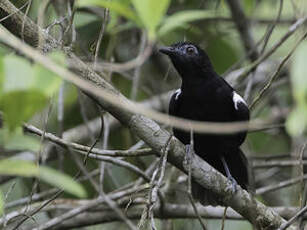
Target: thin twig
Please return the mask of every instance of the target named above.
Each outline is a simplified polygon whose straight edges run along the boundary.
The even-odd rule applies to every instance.
[[[127,71],[142,65],[148,58],[151,54],[152,52],[153,44],[149,43],[144,50],[144,52],[138,55],[135,59],[128,61],[124,63],[120,63],[104,62],[97,62],[97,65],[95,69],[93,70],[100,71],[110,70],[113,72],[120,72]],[[88,63],[89,65],[92,63]]]
[[[302,209],[295,215],[285,223],[281,225],[281,227],[277,230],[284,230],[288,228],[291,224],[295,222],[297,218],[302,217],[300,216],[304,215],[307,210],[307,206],[306,206]]]
[[[134,172],[144,178],[145,180],[150,181],[149,177],[141,170],[137,167],[129,163],[119,159],[115,159],[112,157],[103,156],[93,155],[90,153],[94,147],[93,147],[95,143],[90,148],[86,146],[87,152],[78,150],[75,149],[75,151],[80,153],[86,156],[84,160],[84,163],[86,163],[87,157],[90,157],[99,160],[109,162],[128,169]],[[35,126],[24,125],[25,128],[30,128],[31,132],[36,133],[34,134],[42,135],[42,131],[34,127]],[[59,140],[59,138],[54,138],[55,136],[49,133],[46,133],[46,139],[48,135],[49,136],[53,136],[53,139],[55,139]]]
[[[291,178],[291,179],[280,182],[277,184],[270,185],[260,188],[256,190],[256,195],[261,195],[265,193],[270,192],[286,187],[299,183],[302,181],[303,181],[307,180],[307,175],[302,176],[304,177],[300,176],[296,178]]]
[[[79,169],[82,173],[89,181],[93,187],[98,193],[100,189],[98,184],[91,175],[88,171],[84,164],[84,162],[79,155],[69,149],[67,150],[71,153],[71,157],[76,163],[76,164],[79,168]]]
[[[307,37],[307,33],[305,33],[296,43],[294,46],[281,62],[276,70],[272,75],[267,83],[260,92],[257,96],[253,101],[249,107],[250,110],[254,109],[253,108],[258,102],[268,89],[269,89],[273,82],[277,77],[279,73],[282,68],[287,62],[294,52],[300,43]]]
[[[192,186],[191,163],[193,159],[194,155],[194,140],[193,129],[191,129],[190,134],[190,145],[187,154],[186,158],[188,166],[188,196],[191,204],[196,215],[203,230],[205,230],[207,229],[205,224],[202,219],[198,211],[195,203],[196,203],[192,195]]]
[[[301,164],[307,165],[307,160],[303,160],[302,162],[298,160],[272,160],[270,161],[254,161],[253,164],[252,163],[254,169],[264,168],[279,167],[284,167],[297,166]]]
[[[45,140],[45,136],[48,122],[50,113],[51,113],[52,109],[52,103],[50,103],[48,107],[48,109],[45,118],[43,122],[43,131],[41,132],[40,141],[40,147],[37,153],[36,159],[36,163],[38,167],[39,167],[41,163],[45,163],[43,162],[42,161],[42,151],[43,141]],[[22,219],[13,229],[13,230],[17,230],[24,222],[35,214],[35,212],[34,212],[30,214],[27,213],[28,209],[28,208],[32,202],[32,197],[39,184],[39,179],[35,178],[34,179],[33,186],[31,190],[30,198],[26,206],[25,213],[24,211],[25,218]]]
[[[57,112],[57,116],[58,128],[57,135],[61,138],[63,137],[64,125],[64,99],[65,85],[65,81],[63,81],[60,87],[58,94]],[[59,168],[62,172],[63,170],[64,158],[63,154],[60,153],[61,154],[58,153],[59,164]],[[59,149],[58,149],[57,148],[58,152],[62,151]]]
[[[254,62],[249,66],[246,69],[238,78],[238,81],[241,81],[252,71],[261,63],[273,54],[288,38],[292,35],[307,21],[307,17],[303,17],[303,18],[298,19],[294,24],[290,26],[288,30],[280,39],[280,40],[275,43],[272,47],[272,48],[262,55]]]
[[[262,48],[260,52],[258,53],[261,55],[263,54],[271,36],[274,29],[276,25],[280,19],[281,14],[283,6],[283,0],[280,0],[280,5],[277,16],[275,22],[271,25],[269,27],[264,37],[264,43]],[[252,73],[252,75],[249,80],[244,93],[244,98],[247,102],[249,98],[249,97],[254,81],[254,77],[256,73],[257,67],[256,67]]]
[[[307,184],[302,178],[301,181],[301,197],[300,202],[301,200],[300,208],[302,209],[305,205],[306,207],[307,195]],[[307,142],[305,142],[302,147],[299,156],[300,154],[300,161],[303,162],[302,161],[304,157],[304,153],[307,146]],[[304,224],[303,219],[301,216],[298,220],[298,225],[300,230],[304,230]],[[303,178],[304,172],[304,165],[302,163],[300,164],[301,175]]]
[[[147,208],[147,214],[150,219],[151,225],[152,230],[156,230],[157,229],[154,222],[154,217],[153,210],[158,200],[158,193],[160,188],[162,184],[162,181],[164,177],[166,167],[168,151],[169,151],[169,144],[172,137],[170,136],[169,140],[166,143],[165,150],[164,148],[163,154],[160,159],[160,165],[155,171],[152,178],[151,183],[152,189],[150,190],[149,199],[149,204]],[[155,179],[158,174],[159,171],[160,173],[159,177],[156,182]]]
[[[102,118],[103,126],[103,138],[102,149],[105,150],[107,149],[108,145],[109,136],[110,132],[110,128],[109,121],[107,116],[103,116]],[[102,161],[100,164],[100,174],[99,179],[100,187],[100,191],[98,192],[101,194],[99,195],[104,194],[103,183],[105,171],[105,168],[108,166],[105,164],[106,163]]]
[[[39,201],[51,195],[53,195],[59,190],[55,188],[49,190],[34,194],[30,197],[30,196],[19,199],[5,204],[5,209],[14,208],[14,207],[23,205],[27,203],[32,199],[32,203],[33,202]],[[83,181],[88,179],[88,176],[95,176],[98,174],[98,170],[96,169],[88,174],[77,179],[77,181]]]
[[[272,34],[274,29],[278,23],[280,19],[283,7],[283,0],[280,0],[280,3],[278,12],[277,16],[275,20],[270,26],[267,33],[266,34],[263,46],[260,52],[260,54],[263,54],[267,45]]]
[[[103,21],[101,25],[101,27],[98,38],[95,50],[94,58],[94,62],[93,67],[95,69],[97,64],[98,56],[101,44],[105,30],[105,28],[109,20],[109,9],[107,8],[104,9],[104,14]]]
[[[28,0],[27,4],[26,2],[27,6],[26,10],[24,14],[24,19],[22,23],[21,32],[21,38],[24,42],[24,34],[25,22],[29,12],[30,8],[32,4],[32,0]]]
[[[224,230],[225,225],[226,215],[228,207],[225,207],[224,210],[223,218],[222,219],[222,223],[221,230]]]
[[[3,202],[4,203],[6,203],[7,200],[14,188],[16,184],[16,181],[12,183],[9,188],[5,195]],[[6,215],[5,213],[5,209],[3,209],[3,213],[2,214],[4,221],[3,226],[6,227],[7,223]]]
[[[231,11],[232,17],[236,25],[238,30],[245,49],[246,54],[247,53],[251,50],[253,50],[253,51],[249,56],[249,57],[251,61],[255,61],[258,57],[258,51],[252,49],[257,46],[254,44],[256,44],[252,35],[249,19],[246,17],[242,7],[241,4],[240,0],[228,0],[227,2]]]
[[[70,148],[74,150],[82,152],[83,155],[85,151],[86,152],[90,153],[89,157],[97,159],[101,156],[120,157],[131,157],[148,156],[153,155],[155,154],[153,150],[149,148],[138,149],[134,150],[135,149],[123,150],[104,150],[100,149],[79,144],[67,141],[64,139],[58,137],[50,133],[46,132],[45,135],[45,140],[48,140],[59,145],[63,147]],[[41,136],[43,134],[41,130],[33,126],[28,124],[24,124],[23,128],[24,126],[25,131]],[[98,137],[100,136],[99,134]]]
[[[0,19],[0,23],[3,21],[7,20],[9,18],[15,14],[19,12],[17,11],[20,11],[24,8],[29,4],[31,0],[30,0],[26,2],[25,2],[21,7],[16,10],[16,12],[13,12],[4,17]]]
[[[130,96],[131,100],[135,100],[136,98],[139,86],[140,79],[141,75],[141,65],[140,65],[135,68],[134,73],[132,84],[131,94]],[[147,40],[146,32],[144,30],[142,33],[140,46],[139,51],[139,52],[138,56],[142,54],[144,51],[146,46]]]

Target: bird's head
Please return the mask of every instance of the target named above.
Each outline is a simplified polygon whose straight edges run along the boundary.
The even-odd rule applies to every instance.
[[[186,76],[200,76],[204,74],[209,73],[214,71],[211,63],[208,56],[205,51],[196,45],[190,42],[180,42],[172,45],[168,47],[162,47],[158,50],[162,53],[168,55],[172,62],[175,67],[183,79]]]

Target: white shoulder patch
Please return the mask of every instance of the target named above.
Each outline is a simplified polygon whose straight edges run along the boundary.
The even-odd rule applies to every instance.
[[[238,105],[239,103],[243,103],[243,104],[247,105],[244,99],[238,94],[234,91],[233,92],[233,99],[234,105],[236,110],[238,110]]]
[[[180,88],[176,90],[175,93],[175,99],[176,101],[181,93],[181,88]]]

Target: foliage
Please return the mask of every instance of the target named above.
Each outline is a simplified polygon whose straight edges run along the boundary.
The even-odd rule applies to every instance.
[[[44,15],[45,27],[60,44],[58,50],[69,49],[92,68],[101,28],[105,28],[98,53],[97,72],[111,83],[128,98],[132,95],[133,87],[137,88],[136,101],[150,100],[155,96],[177,88],[180,84],[179,78],[166,59],[158,54],[157,47],[185,40],[190,40],[198,44],[206,50],[217,72],[225,77],[248,102],[252,101],[264,87],[272,73],[276,70],[280,62],[294,45],[298,34],[305,31],[297,31],[279,46],[276,51],[245,79],[238,77],[239,72],[253,63],[247,56],[248,51],[233,20],[228,1],[166,0],[75,0],[72,16],[64,4],[56,7],[62,1],[51,1]],[[101,108],[97,103],[68,82],[63,83],[60,77],[0,42],[0,190],[0,212],[9,213],[19,209],[15,206],[8,210],[4,207],[34,193],[49,191],[50,187],[61,188],[67,193],[60,198],[71,203],[71,194],[76,199],[85,198],[94,199],[101,195],[101,187],[106,194],[124,191],[138,178],[134,172],[110,163],[102,163],[92,156],[84,157],[86,151],[73,150],[65,146],[53,146],[51,141],[41,137],[37,137],[23,130],[23,125],[26,121],[43,131],[65,139],[68,143],[79,143],[88,147],[96,143],[95,149],[135,149],[139,146],[146,147],[135,134],[113,120],[101,124],[101,113],[104,120],[109,119],[108,108]],[[290,63],[281,70],[271,86],[251,112],[251,118],[261,120],[278,127],[251,132],[242,147],[252,164],[279,163],[283,163],[302,153],[303,145],[306,138],[307,116],[307,84],[305,66],[307,58],[307,44],[305,40],[295,51]],[[278,13],[279,2],[272,0],[268,1],[245,0],[241,1],[244,14],[251,19],[250,32],[255,43],[259,42],[258,51],[264,47],[264,36],[269,28],[274,24]],[[185,175],[168,165],[161,189],[166,202],[182,205],[189,205],[186,193]],[[297,19],[303,17],[304,2],[284,1],[280,19],[269,38],[264,53],[273,47],[289,29]],[[255,185],[256,189],[269,185],[273,185],[304,173],[299,167],[257,167],[250,166],[256,177]],[[302,197],[297,193],[302,189],[294,186],[261,195],[256,198],[271,206],[291,206],[298,205]],[[134,201],[148,202],[148,190],[133,193],[115,202],[122,202],[120,207],[126,207],[124,213],[134,210]],[[71,65],[71,59],[59,51],[48,54],[59,65],[83,77],[87,70]],[[144,171],[155,161],[156,156],[144,156],[140,157],[122,157],[119,159]],[[178,229],[201,229],[197,220],[187,218],[183,220],[172,219],[173,225]],[[243,221],[226,221],[226,229],[253,229],[248,223]],[[28,13],[30,18],[37,20],[42,1],[33,1]],[[146,106],[153,106],[163,112],[167,111],[168,100],[146,102]],[[103,229],[127,229],[126,224],[110,223],[103,223],[96,228]],[[47,218],[51,219],[63,213],[60,209],[43,216],[34,215],[40,225]],[[140,67],[137,62],[147,48],[152,49],[150,55]],[[221,229],[220,220],[208,220],[209,229]],[[81,170],[84,181],[79,183],[72,177]],[[34,191],[32,181],[27,178],[35,178],[39,183],[38,189]],[[23,153],[30,153],[33,159],[19,159]],[[170,223],[156,219],[157,226],[165,226]],[[16,6],[21,7],[28,1],[18,0]],[[37,162],[37,157],[41,153],[42,162]],[[109,18],[105,13],[105,8],[109,8]],[[229,72],[235,63],[235,70]],[[83,200],[75,206],[82,205]],[[43,201],[50,199],[44,196]],[[16,185],[19,189],[12,189]]]
[[[51,98],[58,90],[61,84],[61,79],[48,70],[37,64],[32,64],[23,58],[13,55],[8,54],[0,56],[0,108],[3,113],[4,125],[0,131],[0,146],[4,147],[8,150],[26,150],[39,151],[39,141],[33,137],[24,135],[20,127],[22,124],[30,119],[38,112],[45,108]],[[69,176],[47,167],[38,166],[30,162],[9,159],[0,161],[0,175],[9,175],[29,177],[36,177],[50,184],[66,191],[79,197],[85,197],[85,190]],[[58,53],[49,55],[60,64],[63,66],[64,56]]]

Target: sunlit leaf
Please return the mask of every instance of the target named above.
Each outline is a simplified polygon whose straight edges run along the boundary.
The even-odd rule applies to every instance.
[[[181,11],[172,15],[167,17],[163,22],[162,25],[158,31],[158,36],[162,36],[175,29],[184,25],[186,25],[186,23],[202,19],[209,18],[213,17],[215,15],[212,11],[204,10],[188,10],[186,11]]]
[[[160,23],[166,12],[168,8],[170,1],[171,0],[158,0],[160,1],[154,0],[131,0],[138,14],[147,30],[148,30],[150,38],[154,38],[156,34],[156,29]]]
[[[0,129],[0,145],[2,145],[5,149],[10,150],[25,150],[38,151],[39,149],[40,143],[39,139],[32,136],[25,135],[22,130],[22,128],[18,128],[13,131],[15,132],[10,132],[7,127],[4,126],[4,127]]]
[[[307,50],[307,42],[303,42],[297,49],[294,55],[291,70],[291,81],[293,88],[293,94],[295,99],[298,100],[303,100],[305,95],[307,94],[307,83],[306,70]]]
[[[33,76],[33,70],[30,62],[23,58],[19,57],[15,55],[7,55],[4,59],[4,77],[3,88],[3,92],[8,92],[16,90],[25,90],[30,88]]]
[[[290,114],[288,117],[286,124],[286,127],[289,134],[293,136],[297,136],[302,135],[307,126],[307,106],[303,107],[304,106],[297,106]]]
[[[55,186],[64,190],[65,191],[70,193],[79,197],[85,197],[86,193],[83,187],[69,176],[53,169],[43,166],[38,166],[35,164],[30,162],[18,160],[2,160],[0,163],[0,174],[7,175],[16,176],[31,177],[35,177],[39,178],[47,183]]]
[[[137,23],[139,21],[134,12],[129,6],[128,2],[127,1],[123,1],[117,0],[118,1],[99,0],[81,0],[76,2],[78,7],[93,6],[97,6],[101,7],[108,8],[111,10],[109,11],[113,11],[121,15],[126,18],[131,20]]]
[[[4,119],[11,131],[13,130],[23,122],[29,119],[37,112],[45,107],[49,98],[57,92],[61,84],[62,80],[51,72],[40,65],[31,63],[26,59],[13,55],[8,55],[4,57],[4,63],[3,74],[1,74],[1,80],[3,83],[3,89],[0,98],[0,107],[4,113]],[[65,62],[65,57],[61,54],[57,52],[50,55],[58,64],[63,66]]]
[[[302,135],[304,131],[307,127],[307,82],[306,71],[307,49],[307,42],[303,42],[298,48],[295,53],[293,59],[293,63],[291,69],[291,75],[292,91],[295,102],[296,103],[295,108],[290,114],[287,121],[286,125],[287,129],[290,134],[295,136]]]
[[[39,175],[39,170],[38,166],[30,162],[26,161],[16,160],[11,160],[7,159],[5,160],[1,160],[0,163],[0,174],[14,176],[14,175],[18,176],[31,177],[35,177]]]
[[[38,64],[33,64],[26,60],[20,57],[12,55],[4,57],[4,75],[3,92],[8,92],[18,90],[28,90],[37,89],[37,91],[41,91],[43,93],[47,96],[50,96],[58,90],[62,81],[59,77],[57,77],[51,72],[45,68]],[[57,63],[62,66],[63,66],[65,62],[64,55],[58,52],[54,52],[49,55]]]
[[[84,197],[86,196],[86,192],[82,186],[78,183],[74,181],[71,177],[56,170],[49,168],[40,166],[39,171],[39,177],[43,180],[48,183],[64,190],[79,197]]]
[[[32,79],[31,85],[35,88],[39,87],[39,90],[43,93],[48,97],[50,97],[54,95],[58,91],[60,87],[62,82],[61,78],[57,76],[52,72],[43,67],[43,66],[36,64],[33,68],[34,74],[33,72],[34,76]]]
[[[20,90],[18,91],[13,91],[3,94],[0,100],[0,108],[4,114],[4,119],[6,123],[11,130],[15,129],[18,126],[23,122],[29,119],[37,112],[44,108],[48,100],[46,96],[42,92],[35,90]]]

